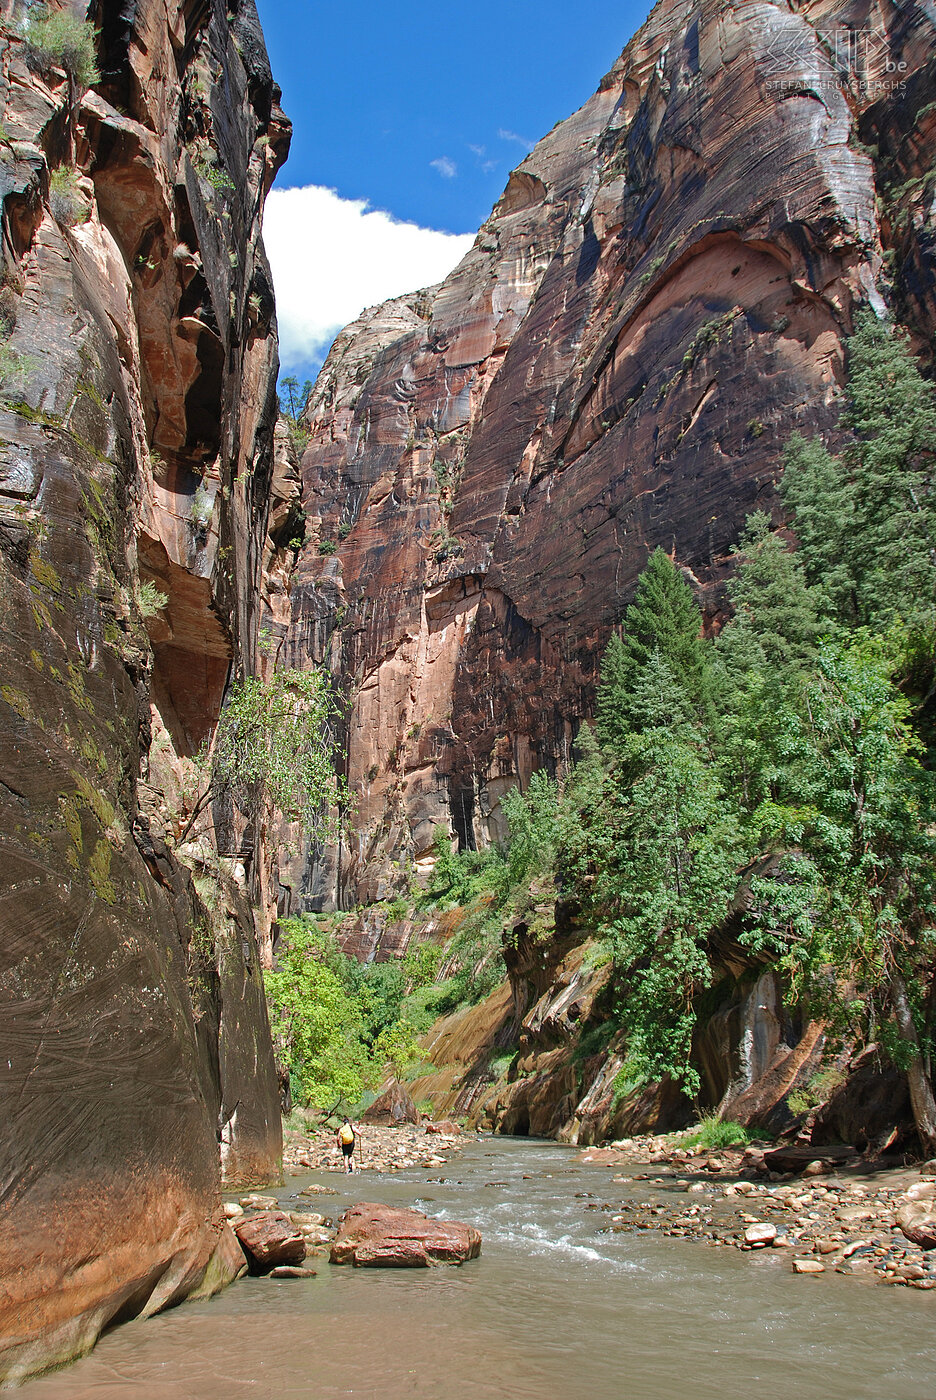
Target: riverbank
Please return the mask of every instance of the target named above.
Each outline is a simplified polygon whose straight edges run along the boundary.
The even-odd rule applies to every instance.
[[[611,1178],[611,1185],[629,1188],[619,1199],[586,1205],[584,1209],[608,1214],[608,1224],[600,1228],[612,1233],[657,1231],[665,1235],[743,1251],[784,1250],[794,1273],[819,1275],[832,1272],[922,1290],[936,1289],[936,1227],[928,1218],[936,1209],[936,1161],[912,1168],[905,1165],[874,1167],[842,1149],[811,1149],[815,1156],[798,1164],[795,1148],[785,1154],[765,1144],[711,1151],[676,1146],[672,1137],[645,1137],[624,1140],[579,1154],[582,1164],[622,1169]],[[799,1171],[780,1172],[772,1164],[797,1163]]]
[[[475,1139],[475,1134],[462,1132],[453,1122],[441,1124],[403,1125],[388,1127],[367,1124],[355,1125],[356,1147],[354,1159],[356,1171],[391,1173],[415,1167],[432,1168],[444,1167],[451,1155]],[[297,1130],[284,1126],[284,1172],[292,1177],[313,1170],[344,1172],[344,1160],[332,1129],[315,1129]]]

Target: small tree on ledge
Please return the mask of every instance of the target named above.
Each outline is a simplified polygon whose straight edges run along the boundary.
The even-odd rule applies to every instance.
[[[266,681],[254,676],[232,686],[209,747],[205,747],[196,762],[205,779],[179,840],[183,842],[209,804],[229,797],[244,815],[255,813],[266,796],[288,820],[298,822],[305,832],[316,831],[328,840],[336,836],[334,810],[344,797],[344,783],[335,775],[334,754],[339,706],[325,673],[319,669],[295,670],[277,670]]]

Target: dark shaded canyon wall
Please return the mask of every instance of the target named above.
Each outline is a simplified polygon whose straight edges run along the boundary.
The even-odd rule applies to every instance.
[[[778,513],[773,489],[790,432],[835,434],[841,401],[843,346],[856,300],[888,298],[922,347],[934,330],[933,142],[936,28],[925,5],[724,3],[663,0],[582,110],[557,126],[519,166],[469,254],[443,285],[367,312],[338,338],[313,393],[302,478],[312,537],[300,560],[285,650],[296,663],[326,658],[353,698],[348,725],[348,775],[359,802],[358,834],[351,849],[285,862],[282,901],[312,907],[379,898],[393,890],[401,860],[425,857],[439,822],[472,846],[500,833],[502,794],[534,769],[562,764],[579,718],[590,713],[598,657],[653,547],[671,551],[712,616],[724,608],[721,587],[745,515],[759,506]]]
[[[271,857],[262,840],[206,822],[180,846],[185,790],[193,781],[191,758],[216,721],[227,676],[255,666],[259,612],[276,593],[277,542],[266,534],[272,492],[294,490],[282,465],[274,469],[276,338],[271,282],[259,232],[263,200],[288,147],[289,126],[279,109],[253,1],[98,0],[89,16],[97,30],[101,82],[82,96],[56,66],[42,71],[14,29],[8,5],[0,16],[2,259],[0,316],[9,335],[0,360],[0,581],[4,613],[0,647],[0,985],[3,1053],[0,1057],[0,1375],[20,1375],[89,1347],[103,1325],[224,1284],[239,1259],[219,1207],[219,1154],[230,1181],[276,1176],[282,1151],[277,1090],[263,996],[253,904],[262,903]],[[81,219],[72,226],[50,211],[50,171],[73,165]],[[145,618],[140,583],[156,584],[169,604]]]

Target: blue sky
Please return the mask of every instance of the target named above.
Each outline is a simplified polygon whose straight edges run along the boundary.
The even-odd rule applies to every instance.
[[[365,306],[440,279],[455,265],[504,188],[508,173],[538,139],[589,97],[648,11],[648,0],[573,6],[554,0],[504,0],[500,6],[366,0],[342,6],[329,0],[257,0],[272,65],[294,128],[292,152],[271,196],[265,227],[277,291],[284,372],[312,378],[334,333]]]

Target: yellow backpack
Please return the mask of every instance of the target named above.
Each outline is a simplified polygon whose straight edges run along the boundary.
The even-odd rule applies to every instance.
[[[354,1132],[350,1124],[343,1124],[339,1131],[339,1140],[342,1145],[351,1145],[354,1141]]]

